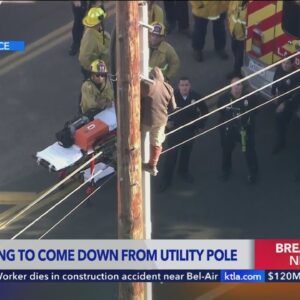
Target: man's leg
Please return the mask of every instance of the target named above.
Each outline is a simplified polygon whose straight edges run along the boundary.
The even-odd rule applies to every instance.
[[[195,180],[194,179],[190,173],[189,170],[189,166],[190,158],[192,151],[194,142],[193,140],[189,142],[188,142],[180,147],[180,155],[178,173],[179,173],[185,182],[191,183]]]
[[[158,172],[157,167],[157,166],[162,149],[162,143],[164,142],[165,138],[165,126],[160,126],[162,127],[151,127],[150,130],[150,158],[148,163],[143,165],[144,170],[150,172],[152,176],[156,176]]]
[[[241,68],[243,64],[244,48],[244,41],[240,41],[235,39],[232,37],[231,38],[231,46],[232,52],[234,59],[233,71],[228,74],[226,78],[231,79],[236,76],[241,76]]]
[[[234,62],[234,71],[235,75],[240,76],[241,74],[241,69],[243,65],[243,60],[245,47],[244,46],[244,41],[235,40],[234,43],[235,41],[236,47],[235,45]]]
[[[255,138],[254,129],[252,128],[248,130],[247,129],[246,145],[246,149],[245,156],[248,168],[248,179],[249,183],[255,183],[257,179],[258,169],[258,163],[257,156],[255,148]]]
[[[192,38],[192,46],[194,50],[194,55],[196,60],[199,61],[203,61],[203,55],[202,51],[204,47],[206,34],[207,31],[208,19],[203,18],[195,16],[194,17],[194,28]]]
[[[272,152],[273,154],[277,154],[283,150],[285,148],[286,144],[286,137],[288,125],[290,123],[292,116],[293,112],[291,107],[287,106],[286,106],[283,112],[277,113],[276,112],[275,119],[275,125],[277,137],[277,140]]]
[[[72,34],[73,42],[70,49],[69,50],[69,54],[72,56],[76,55],[79,50],[80,46],[80,44],[84,29],[84,25],[82,24],[82,20],[85,15],[86,9],[86,5],[78,7],[77,7],[73,4],[72,3],[72,8],[74,20],[72,30]]]
[[[231,133],[230,135],[228,129],[227,131],[225,127],[224,129],[222,129],[220,133],[221,137],[222,157],[222,180],[227,181],[229,178],[231,173],[232,167],[232,152],[235,146],[235,142],[234,138]]]
[[[164,3],[164,9],[166,17],[167,29],[168,33],[170,33],[175,29],[176,25],[176,1],[163,1]]]
[[[166,156],[165,161],[163,167],[161,181],[158,188],[158,192],[163,192],[171,185],[175,168],[178,155],[178,150],[177,148],[171,150],[165,154]]]
[[[186,0],[184,1],[176,1],[176,15],[178,22],[178,27],[179,31],[181,31],[188,30],[189,26],[189,18],[188,1]]]
[[[220,58],[225,60],[228,59],[228,55],[225,51],[226,43],[226,36],[225,25],[226,13],[222,13],[218,19],[214,21],[213,22],[213,32],[215,49],[220,57]]]

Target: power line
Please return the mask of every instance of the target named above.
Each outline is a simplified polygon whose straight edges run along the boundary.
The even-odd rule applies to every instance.
[[[62,180],[47,191],[44,193],[37,199],[27,206],[17,214],[9,220],[6,222],[1,224],[0,230],[2,230],[3,229],[17,218],[23,214],[32,207],[36,204],[38,203],[51,193],[54,191],[72,177],[85,167],[91,162],[104,153],[101,151],[97,153],[82,165],[76,169]],[[108,141],[104,143],[100,146],[102,147],[109,143],[111,141]]]
[[[284,76],[253,91],[231,102],[216,109],[185,124],[167,133],[166,136],[167,136],[176,132],[179,130],[191,125],[219,111],[246,98],[256,93],[257,92],[262,90],[269,86],[282,80],[293,75],[294,74],[300,72],[300,69],[296,69],[296,70]],[[238,81],[237,81],[233,83],[235,84],[234,85],[238,84]]]
[[[209,129],[190,138],[167,149],[162,152],[162,154],[167,152],[180,146],[186,143],[215,129],[234,120],[235,119],[239,118],[244,115],[249,113],[271,102],[296,90],[300,88],[300,86],[297,87],[287,92],[273,98],[241,114],[215,126]]]
[[[11,240],[13,240],[15,239],[33,225],[46,215],[63,202],[77,191],[83,186],[102,172],[106,169],[108,168],[108,166],[102,170],[100,170],[92,176],[91,177],[90,179],[84,182],[75,189],[73,190],[62,199],[54,205],[41,215],[38,217],[24,228],[12,237]]]
[[[251,78],[257,75],[278,65],[286,60],[288,60],[300,54],[298,53],[300,52],[295,52],[295,53],[277,62],[272,64],[241,79],[222,88],[217,90],[210,94],[199,99],[192,103],[169,114],[169,117],[178,113],[192,106],[216,95],[230,88],[236,84],[242,83],[242,82]]]
[[[106,181],[102,182],[104,183],[98,187],[90,194],[85,198],[62,218],[49,229],[41,236],[37,239],[39,240],[43,239],[47,234],[55,228],[62,222],[77,209],[83,204],[92,196],[100,189],[112,179],[116,174],[115,172],[113,175],[109,177]]]
[[[69,179],[81,170],[86,166],[93,160],[100,156],[102,153],[102,151],[101,151],[98,153],[86,162],[83,165],[76,169],[62,180],[47,191],[30,204],[27,206],[13,217],[9,220],[1,224],[0,230],[4,229],[4,228],[16,219],[23,214],[32,207],[38,203],[51,193],[54,191]]]

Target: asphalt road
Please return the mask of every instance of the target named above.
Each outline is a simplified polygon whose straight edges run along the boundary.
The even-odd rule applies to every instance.
[[[54,142],[54,135],[77,111],[78,95],[82,79],[77,58],[68,56],[67,51],[71,43],[71,34],[67,26],[52,37],[48,35],[72,21],[71,3],[46,1],[42,3],[16,4],[0,4],[0,22],[6,26],[0,26],[0,39],[22,39],[29,45],[44,37],[48,37],[25,55],[5,63],[8,56],[0,54],[1,119],[0,136],[1,153],[0,160],[0,213],[1,222],[32,201],[43,191],[56,183],[56,177],[45,169],[37,166],[32,155]],[[234,174],[228,183],[219,182],[221,154],[218,132],[214,131],[200,138],[195,142],[190,171],[197,179],[193,185],[185,184],[175,177],[172,187],[162,194],[155,193],[155,188],[159,182],[159,177],[153,180],[152,209],[153,239],[235,239],[272,238],[299,238],[299,183],[293,182],[293,172],[300,166],[298,130],[297,121],[292,122],[288,138],[288,148],[281,154],[275,157],[271,153],[274,136],[272,106],[259,111],[257,118],[257,148],[260,170],[260,181],[255,186],[249,186],[246,181],[247,171],[245,162],[239,147],[234,151]],[[105,239],[117,237],[117,212],[116,179],[114,178],[86,203],[79,208],[45,237],[51,239]],[[194,88],[204,95],[227,84],[225,76],[231,69],[232,60],[224,62],[217,58],[212,48],[211,31],[209,27],[204,63],[194,62],[189,38],[174,32],[167,38],[175,47],[181,59],[180,75],[190,75]],[[117,289],[115,284],[44,284],[7,284],[2,286],[4,299],[21,299],[25,292],[29,299],[39,299],[42,292],[44,299],[117,299]],[[20,238],[38,238],[84,198],[85,192],[81,190],[23,234]],[[169,285],[154,285],[154,299],[193,299],[218,286],[211,285]],[[57,192],[0,233],[0,238],[10,238],[27,224],[60,199],[77,185],[73,183]],[[216,117],[210,117],[207,128],[216,124]],[[107,29],[111,31],[113,18],[109,18]],[[214,98],[207,103],[214,104]],[[228,41],[228,53],[231,48]]]

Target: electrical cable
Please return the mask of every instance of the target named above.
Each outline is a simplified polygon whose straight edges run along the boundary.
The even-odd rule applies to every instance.
[[[284,76],[253,91],[237,99],[210,112],[185,124],[165,134],[167,136],[176,132],[188,126],[192,125],[192,124],[201,120],[219,111],[248,97],[262,90],[271,85],[287,78],[288,77],[292,76],[294,74],[300,72],[300,69],[296,69],[296,70]],[[234,85],[238,84],[238,81],[237,81],[233,83],[235,84]]]
[[[102,170],[100,170],[92,176],[86,181],[73,190],[58,202],[52,206],[45,212],[38,217],[25,227],[12,237],[11,240],[13,240],[15,239],[33,225],[46,215],[63,202],[77,191],[86,184],[106,169],[108,168],[108,166]]]
[[[190,138],[169,148],[163,151],[162,154],[163,154],[182,145],[186,143],[215,129],[234,120],[235,119],[239,118],[244,115],[261,107],[271,102],[296,90],[300,88],[300,86],[297,87],[291,90],[273,98],[241,114],[215,126]]]
[[[23,214],[32,207],[38,203],[51,193],[57,189],[59,187],[73,176],[76,174],[86,166],[93,160],[99,157],[102,153],[102,151],[101,151],[98,153],[86,162],[83,165],[76,169],[62,180],[47,191],[44,193],[34,201],[27,206],[9,220],[1,224],[0,230],[1,230],[12,222],[16,219]]]
[[[206,100],[230,88],[236,84],[242,83],[244,81],[251,78],[280,64],[286,60],[288,60],[300,54],[298,53],[300,52],[295,52],[295,53],[285,58],[274,63],[243,78],[220,89],[217,90],[210,94],[199,99],[192,103],[169,114],[169,117],[178,113],[196,104]]]
[[[39,240],[43,239],[47,234],[55,228],[62,222],[77,209],[83,204],[91,197],[100,189],[112,179],[116,174],[115,172],[114,174],[107,179],[98,187],[90,194],[85,198],[77,205],[62,218],[50,228],[41,236],[37,239]]]

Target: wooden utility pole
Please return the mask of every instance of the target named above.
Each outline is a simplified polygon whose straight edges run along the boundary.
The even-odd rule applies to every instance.
[[[144,223],[142,193],[141,157],[140,116],[140,62],[138,1],[116,1],[116,45],[117,67],[117,110],[118,128],[117,132],[118,165],[117,169],[118,179],[118,239],[144,239]],[[144,300],[144,283],[119,283],[119,300]]]

